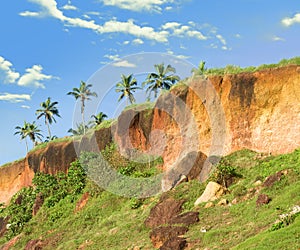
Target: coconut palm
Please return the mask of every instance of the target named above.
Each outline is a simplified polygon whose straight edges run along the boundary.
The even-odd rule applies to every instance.
[[[32,142],[33,142],[34,147],[37,144],[36,139],[39,139],[41,142],[43,135],[42,137],[41,131],[33,121],[33,123],[29,123],[25,121],[23,127],[18,126],[14,128],[18,130],[18,131],[15,132],[15,136],[16,134],[20,134],[21,138],[21,140],[25,139],[26,143],[26,148],[28,153],[28,145],[26,139],[28,136]]]
[[[116,92],[121,92],[121,94],[118,100],[119,101],[123,99],[125,97],[127,98],[126,100],[126,104],[128,104],[127,101],[129,98],[129,100],[131,104],[135,102],[135,99],[133,93],[138,89],[140,89],[140,87],[137,87],[137,80],[133,77],[132,73],[131,75],[126,76],[122,74],[121,77],[121,82],[117,83],[116,86]]]
[[[15,128],[17,131],[13,134],[15,135],[19,134],[21,138],[19,139],[24,140],[25,140],[26,146],[26,151],[28,154],[28,149],[27,134],[27,123],[28,122],[24,121],[24,125],[22,127],[20,126],[16,126]]]
[[[94,119],[93,123],[94,122],[96,126],[102,123],[105,119],[106,117],[107,119],[107,115],[102,112],[100,112],[100,113],[96,115],[92,115],[91,118],[95,118]]]
[[[78,124],[77,125],[77,129],[72,129],[71,127],[68,131],[69,134],[70,132],[73,136],[84,135],[89,128],[88,126],[82,123]]]
[[[206,72],[205,63],[207,62],[203,61],[200,61],[198,68],[193,68],[191,72],[196,76],[198,75],[199,76],[205,77],[205,70]]]
[[[49,138],[52,138],[50,128],[50,124],[53,124],[51,123],[56,122],[55,117],[55,116],[60,117],[59,112],[56,106],[59,103],[57,102],[51,102],[51,98],[49,96],[48,99],[40,104],[41,108],[41,109],[36,110],[37,119],[38,119],[44,116],[45,118],[45,123],[48,129]]]
[[[167,67],[164,66],[164,63],[161,64],[158,64],[154,66],[156,70],[156,72],[154,73],[150,73],[147,77],[145,82],[143,82],[143,86],[148,85],[149,85],[146,90],[146,92],[149,92],[149,98],[152,91],[153,93],[154,91],[154,96],[156,99],[159,89],[170,89],[173,84],[180,80],[179,76],[175,75],[176,71],[171,65],[167,65]]]
[[[85,101],[90,100],[90,98],[91,96],[96,97],[98,97],[97,96],[96,92],[92,92],[90,89],[92,86],[92,84],[86,84],[85,82],[81,81],[80,86],[79,88],[73,88],[73,91],[70,92],[66,95],[73,95],[76,100],[79,99],[80,99],[81,103],[81,113],[82,117],[83,125],[85,125],[84,111],[85,107]],[[85,126],[83,126],[83,127],[84,131],[84,135],[86,132]]]

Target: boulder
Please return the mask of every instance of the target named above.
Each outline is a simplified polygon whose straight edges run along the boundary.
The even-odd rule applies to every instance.
[[[210,202],[206,203],[207,204],[203,207],[206,208],[210,208],[215,206],[213,202]]]
[[[145,220],[145,225],[151,228],[152,228],[165,224],[169,223],[171,219],[181,213],[182,209],[183,208],[181,208],[184,202],[183,200],[178,201],[173,199],[174,198],[168,198],[164,200],[162,200],[155,206],[151,209],[149,217]]]
[[[198,198],[194,204],[196,206],[200,204],[205,202],[212,201],[219,199],[222,195],[226,193],[226,188],[215,182],[209,182],[204,191],[202,195]]]
[[[221,199],[218,203],[217,205],[220,206],[225,206],[229,204],[229,201],[226,199]]]
[[[157,248],[159,248],[163,246],[166,242],[171,240],[171,241],[175,239],[179,236],[181,236],[185,234],[188,230],[188,228],[186,227],[181,227],[168,226],[164,227],[158,227],[153,230],[150,234],[150,238],[154,247]]]
[[[262,194],[261,193],[258,197],[257,202],[256,200],[256,205],[259,206],[267,204],[271,201],[271,199],[268,195]]]
[[[188,181],[195,179],[199,179],[201,171],[202,171],[204,164],[207,158],[207,156],[200,151],[196,152],[197,151],[192,151],[187,154],[176,163],[173,165],[171,169],[167,171],[163,178],[162,183],[162,191],[165,192],[171,189],[177,185],[179,185],[178,183],[182,183],[181,178],[186,175]]]
[[[188,212],[176,216],[170,219],[169,225],[170,224],[183,224],[184,226],[188,226],[194,224],[199,221],[199,212]]]
[[[170,239],[164,243],[162,247],[161,246],[160,250],[180,250],[185,249],[185,248],[187,244],[187,243],[186,239],[178,237],[176,237],[171,239]]]
[[[274,185],[275,183],[281,180],[282,175],[284,175],[284,172],[282,171],[280,171],[276,173],[267,177],[263,184],[263,187],[270,187]]]

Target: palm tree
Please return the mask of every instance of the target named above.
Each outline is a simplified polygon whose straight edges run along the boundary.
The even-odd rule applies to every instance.
[[[54,120],[56,123],[55,116],[60,117],[59,112],[56,106],[59,103],[57,102],[51,102],[51,98],[49,96],[48,99],[40,104],[41,108],[41,109],[36,110],[37,119],[41,118],[43,115],[45,118],[45,123],[48,129],[49,138],[52,138],[50,128],[50,124],[52,124]]]
[[[102,123],[105,119],[106,117],[107,119],[107,115],[102,112],[100,112],[100,113],[96,115],[92,115],[91,117],[94,118],[94,122],[96,126]]]
[[[68,133],[73,133],[71,134],[75,136],[80,135],[84,135],[87,129],[88,131],[89,127],[86,125],[82,123],[78,124],[77,125],[77,129],[72,129],[71,127],[68,131]]]
[[[26,124],[28,125],[27,128],[27,132],[28,136],[33,143],[34,147],[35,146],[37,142],[36,143],[36,139],[39,139],[41,142],[42,140],[43,135],[40,133],[41,131],[35,123],[35,122],[31,123]]]
[[[98,97],[96,96],[98,95],[94,92],[91,92],[90,88],[92,87],[92,84],[86,84],[85,82],[81,81],[80,86],[79,88],[73,88],[73,91],[70,92],[66,95],[73,95],[76,100],[79,99],[80,99],[81,103],[81,113],[82,117],[83,125],[85,125],[84,111],[85,107],[85,102],[86,100],[90,100],[90,96]],[[84,135],[86,131],[85,126],[83,126],[83,127],[84,131]]]
[[[127,102],[128,98],[131,104],[135,102],[135,99],[133,93],[134,92],[138,89],[140,89],[140,87],[137,87],[137,81],[133,76],[132,74],[127,76],[126,76],[122,74],[121,77],[121,79],[122,81],[116,84],[116,92],[121,92],[121,94],[118,100],[119,101],[123,99],[125,97],[127,97],[126,102],[126,104],[128,104]]]
[[[24,123],[23,127],[19,126],[16,126],[15,128],[17,131],[13,134],[15,135],[19,134],[21,138],[19,139],[24,140],[25,138],[26,148],[26,153],[28,153],[28,149],[27,134],[27,123],[25,120]]]
[[[14,128],[18,130],[15,134],[20,134],[21,138],[21,140],[25,139],[25,141],[28,136],[32,142],[35,147],[36,144],[36,139],[42,140],[42,134],[40,133],[41,131],[33,121],[33,123],[29,123],[25,121],[23,127],[18,126]],[[28,145],[26,140],[26,147],[28,153]]]
[[[179,76],[175,75],[176,71],[171,65],[167,65],[167,67],[164,66],[164,63],[160,64],[155,65],[156,73],[150,73],[147,77],[145,82],[143,82],[143,86],[148,85],[149,85],[146,91],[146,92],[150,92],[148,97],[150,97],[151,92],[154,92],[154,96],[156,99],[158,92],[159,89],[170,89],[173,84],[180,80]]]
[[[207,62],[203,61],[200,61],[198,68],[193,68],[191,72],[196,76],[197,75],[204,77],[205,77],[205,70],[206,72],[205,63]]]

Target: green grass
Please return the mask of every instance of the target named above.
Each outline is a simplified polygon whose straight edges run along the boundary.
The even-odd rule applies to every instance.
[[[280,214],[288,213],[293,206],[300,205],[299,193],[300,189],[300,149],[290,154],[275,156],[268,156],[248,150],[241,150],[226,157],[226,162],[233,166],[242,177],[236,179],[234,184],[228,188],[230,192],[223,197],[231,202],[241,190],[248,190],[254,187],[254,183],[258,180],[263,180],[268,176],[282,170],[288,170],[288,174],[270,188],[264,188],[259,192],[269,195],[272,200],[268,205],[256,206],[257,195],[234,205],[222,207],[218,206],[205,209],[203,203],[194,208],[194,202],[202,193],[207,183],[202,184],[195,180],[184,183],[167,193],[176,199],[182,199],[186,201],[183,206],[184,211],[199,211],[200,222],[191,226],[186,236],[188,241],[195,245],[190,249],[271,249],[300,249],[300,216],[296,217],[295,221],[289,225],[275,231],[270,230]],[[144,226],[145,219],[149,216],[150,210],[158,201],[159,197],[150,198],[142,200],[142,206],[132,210],[133,201],[129,198],[119,197],[101,189],[97,189],[90,183],[85,190],[91,192],[91,196],[86,207],[74,214],[76,201],[80,199],[80,194],[73,203],[69,195],[51,208],[43,206],[37,215],[25,226],[21,239],[12,249],[23,249],[27,242],[32,239],[41,239],[47,243],[46,249],[77,249],[84,246],[84,249],[131,249],[135,246],[145,249],[153,249],[149,236],[150,229]],[[0,238],[0,245],[5,242],[6,238]],[[107,150],[112,154],[114,149]],[[204,228],[207,232],[201,232]]]
[[[58,138],[53,140],[49,142],[45,142],[41,143],[36,146],[31,150],[28,152],[30,153],[34,152],[38,150],[46,148],[47,146],[51,144],[65,142],[72,141],[73,139],[74,138],[67,136],[69,137]]]
[[[12,162],[5,163],[4,165],[0,166],[0,168],[2,168],[10,166],[10,165],[18,163],[24,160],[24,156],[23,158],[21,158]]]
[[[243,68],[239,66],[233,65],[227,65],[226,67],[222,68],[215,68],[207,69],[204,74],[208,76],[213,75],[217,75],[234,74],[250,72],[255,72],[261,70],[274,68],[287,66],[288,65],[300,65],[300,57],[293,57],[295,58],[281,60],[279,63],[275,64],[264,64],[257,67],[253,66]]]
[[[109,128],[112,124],[116,122],[116,119],[107,119],[109,120],[105,120],[95,127],[95,130],[98,130],[104,128]]]
[[[136,104],[137,103],[129,105],[125,107],[124,111],[127,110],[138,110],[138,111],[146,109],[150,109],[154,108],[155,104],[156,103],[152,102],[147,101],[147,102]]]

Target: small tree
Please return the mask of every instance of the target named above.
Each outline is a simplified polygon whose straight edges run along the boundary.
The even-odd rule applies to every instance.
[[[122,74],[121,77],[121,82],[117,83],[116,86],[116,92],[121,92],[121,94],[118,100],[119,101],[121,101],[124,97],[127,98],[126,101],[126,105],[127,103],[128,98],[131,104],[135,102],[135,99],[133,94],[137,89],[141,89],[138,87],[137,86],[137,81],[133,76],[132,74],[128,76],[126,76]]]
[[[92,99],[89,97],[97,97],[97,93],[96,92],[92,92],[90,88],[92,87],[92,84],[86,84],[85,82],[81,81],[79,88],[73,88],[73,91],[67,93],[67,95],[73,95],[76,100],[79,99],[80,99],[81,103],[81,110],[82,120],[83,124],[84,134],[86,133],[85,122],[84,113],[85,107],[85,103],[86,101]]]
[[[32,141],[34,146],[36,145],[36,141],[38,138],[41,142],[43,135],[42,137],[41,131],[33,121],[33,123],[29,123],[25,121],[23,127],[18,126],[14,128],[19,131],[17,131],[16,130],[15,135],[18,134],[21,136],[21,140],[25,139],[26,145],[26,149],[28,154],[28,145],[26,139],[28,136],[31,141]]]
[[[200,61],[198,68],[193,68],[191,72],[192,72],[194,76],[203,76],[201,77],[205,78],[205,70],[206,72],[205,63],[207,62],[203,61]]]
[[[106,117],[107,119],[107,115],[102,112],[101,112],[96,115],[92,115],[91,118],[95,118],[94,119],[93,123],[94,122],[96,126],[102,123],[105,119]]]
[[[176,71],[171,65],[167,65],[167,67],[165,67],[164,63],[160,64],[155,65],[156,72],[152,73],[150,73],[147,77],[145,82],[143,82],[143,86],[149,85],[148,86],[146,90],[147,94],[149,91],[149,99],[150,97],[151,92],[154,92],[154,96],[156,99],[159,89],[170,89],[173,84],[180,80],[179,76],[175,75]]]
[[[56,123],[55,116],[60,117],[59,112],[56,106],[59,103],[57,102],[51,102],[51,98],[49,96],[48,99],[40,104],[41,108],[41,109],[36,110],[37,119],[38,119],[44,116],[45,118],[45,123],[48,129],[48,133],[49,135],[48,137],[51,141],[52,135],[51,137],[50,124],[52,124],[54,120]]]

